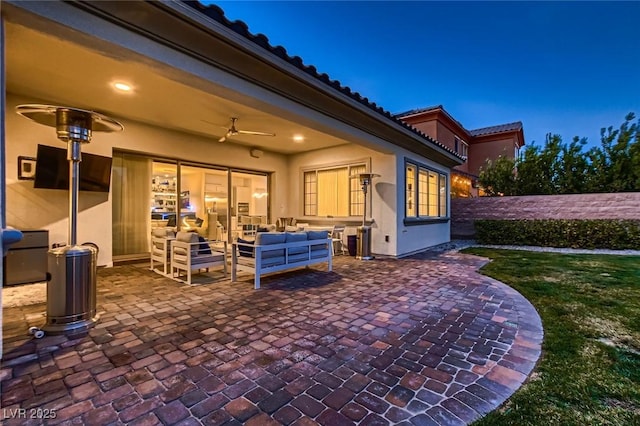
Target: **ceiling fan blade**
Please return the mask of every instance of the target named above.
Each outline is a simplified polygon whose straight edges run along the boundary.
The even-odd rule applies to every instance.
[[[224,128],[222,129],[228,130],[229,128],[228,124],[227,126],[219,125],[220,124],[207,120],[203,119],[199,120],[201,121],[208,124],[213,125],[217,127]]]
[[[275,136],[275,133],[271,133],[263,132],[252,131],[238,130],[237,133],[242,134],[252,135],[265,136]]]

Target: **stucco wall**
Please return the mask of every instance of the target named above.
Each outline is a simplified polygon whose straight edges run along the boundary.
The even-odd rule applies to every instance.
[[[372,252],[379,255],[402,256],[449,241],[450,228],[448,221],[405,226],[404,217],[405,194],[404,190],[405,170],[405,158],[409,159],[443,173],[448,174],[449,170],[434,162],[398,148],[392,154],[385,154],[354,145],[340,146],[291,156],[289,160],[290,198],[295,203],[288,208],[295,217],[302,221],[330,220],[338,223],[350,218],[332,218],[304,217],[302,202],[302,168],[328,166],[348,162],[371,160],[371,172],[381,175],[373,181],[371,193],[372,207],[370,217],[374,219],[372,226]],[[355,234],[355,224],[347,228],[346,234]],[[275,211],[283,207],[274,205]]]
[[[398,200],[397,229],[398,229],[397,246],[397,255],[400,256],[410,254],[422,250],[426,247],[433,246],[450,241],[450,224],[448,221],[427,223],[408,226],[404,224],[404,211],[406,203],[406,195],[404,190],[405,180],[405,158],[412,160],[448,175],[450,171],[431,161],[419,158],[405,151],[399,150],[396,157],[397,165],[396,174]]]
[[[504,197],[482,197],[470,199],[451,199],[451,233],[452,237],[462,237],[474,235],[473,221],[479,219],[640,219],[640,193],[576,194],[564,195]]]
[[[250,156],[248,147],[229,143],[221,144],[214,140],[189,134],[149,126],[141,123],[122,119],[125,130],[120,133],[95,133],[91,143],[83,145],[82,151],[111,157],[114,149],[123,149],[183,160],[269,172],[274,172],[273,190],[270,194],[273,206],[282,206],[282,210],[274,210],[274,214],[289,215],[289,187],[286,156],[267,152],[259,159]],[[44,101],[8,94],[7,99],[6,118],[6,178],[7,224],[19,229],[48,229],[50,243],[67,242],[68,232],[68,190],[33,189],[33,181],[17,180],[17,156],[35,156],[38,144],[62,147],[66,146],[56,138],[55,129],[34,123],[15,113],[15,106],[22,103],[57,103],[53,101]],[[81,191],[79,195],[78,242],[94,242],[100,247],[98,265],[110,265],[112,261],[112,209],[111,194]],[[149,199],[140,201],[149,204]]]
[[[289,163],[290,198],[293,202],[286,209],[300,221],[311,222],[319,220],[330,220],[337,223],[358,221],[362,218],[334,218],[330,219],[312,216],[307,217],[303,215],[303,201],[302,194],[303,168],[310,168],[329,167],[334,165],[364,161],[371,166],[371,172],[381,175],[373,181],[373,187],[367,196],[372,202],[367,208],[367,216],[374,219],[372,226],[372,251],[377,254],[396,255],[396,241],[397,237],[396,214],[397,191],[395,181],[396,172],[394,156],[374,151],[357,145],[349,144],[290,156]],[[355,224],[346,228],[346,235],[356,234]],[[286,206],[274,206],[274,211],[283,211]],[[385,240],[385,235],[389,236],[388,241]]]
[[[478,143],[473,143],[469,148],[468,172],[477,175],[479,174],[480,168],[484,166],[487,158],[495,159],[502,155],[513,158],[515,154],[515,139],[511,138],[504,138]]]

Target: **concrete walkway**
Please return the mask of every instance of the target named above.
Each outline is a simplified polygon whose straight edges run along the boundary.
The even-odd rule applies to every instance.
[[[0,371],[2,392],[3,424],[73,424],[261,425],[277,424],[320,425],[465,425],[497,407],[521,386],[539,358],[543,332],[537,311],[518,293],[503,284],[475,272],[486,260],[453,252],[423,254],[403,259],[378,259],[364,263],[345,256],[335,256],[333,273],[320,268],[303,269],[265,277],[261,290],[255,291],[247,274],[236,284],[222,278],[210,284],[189,287],[134,265],[99,270],[98,305],[102,320],[87,334],[75,337],[51,336],[33,341],[27,334],[28,326],[44,324],[44,303],[4,308],[4,357]],[[27,409],[26,414],[55,415],[51,420],[16,418],[17,408]]]

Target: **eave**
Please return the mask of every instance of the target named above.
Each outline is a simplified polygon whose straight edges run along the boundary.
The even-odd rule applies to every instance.
[[[451,168],[464,162],[457,154],[397,119],[381,108],[329,79],[326,75],[319,76],[314,67],[304,67],[300,58],[289,58],[283,48],[279,55],[274,53],[265,36],[255,36],[252,40],[242,34],[247,28],[243,23],[221,23],[194,8],[194,2],[187,4],[173,1],[151,2],[127,2],[126,7],[122,7],[122,2],[106,1],[102,2],[75,2],[70,4],[76,7],[205,63],[223,70],[261,87],[392,144]],[[234,29],[232,25],[241,26]]]

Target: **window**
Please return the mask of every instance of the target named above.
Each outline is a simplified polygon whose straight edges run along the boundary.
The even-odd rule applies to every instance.
[[[415,197],[416,179],[416,167],[412,165],[406,165],[406,211],[405,213],[407,217],[415,217],[416,215]]]
[[[362,173],[366,173],[366,165],[351,166],[349,174],[350,178],[350,216],[362,216],[364,213],[364,194],[363,194],[359,179],[354,177]]]
[[[439,211],[439,217],[447,217],[447,196],[446,179],[445,175],[439,174],[439,185],[438,189],[440,198]]]
[[[406,199],[405,214],[407,218],[434,218],[447,216],[447,175],[407,161],[405,169],[405,194]]]
[[[419,205],[418,212],[418,216],[429,216],[429,199],[428,195],[429,191],[429,187],[428,183],[429,175],[428,171],[420,168],[419,172],[418,195],[418,201]]]
[[[364,213],[364,198],[358,179],[351,179],[351,177],[366,172],[367,168],[365,164],[350,164],[329,168],[304,171],[304,216],[358,216]]]
[[[455,136],[455,152],[460,155],[466,158],[468,155],[468,144],[459,138]]]
[[[311,216],[317,215],[317,176],[316,172],[304,172],[304,215]]]

